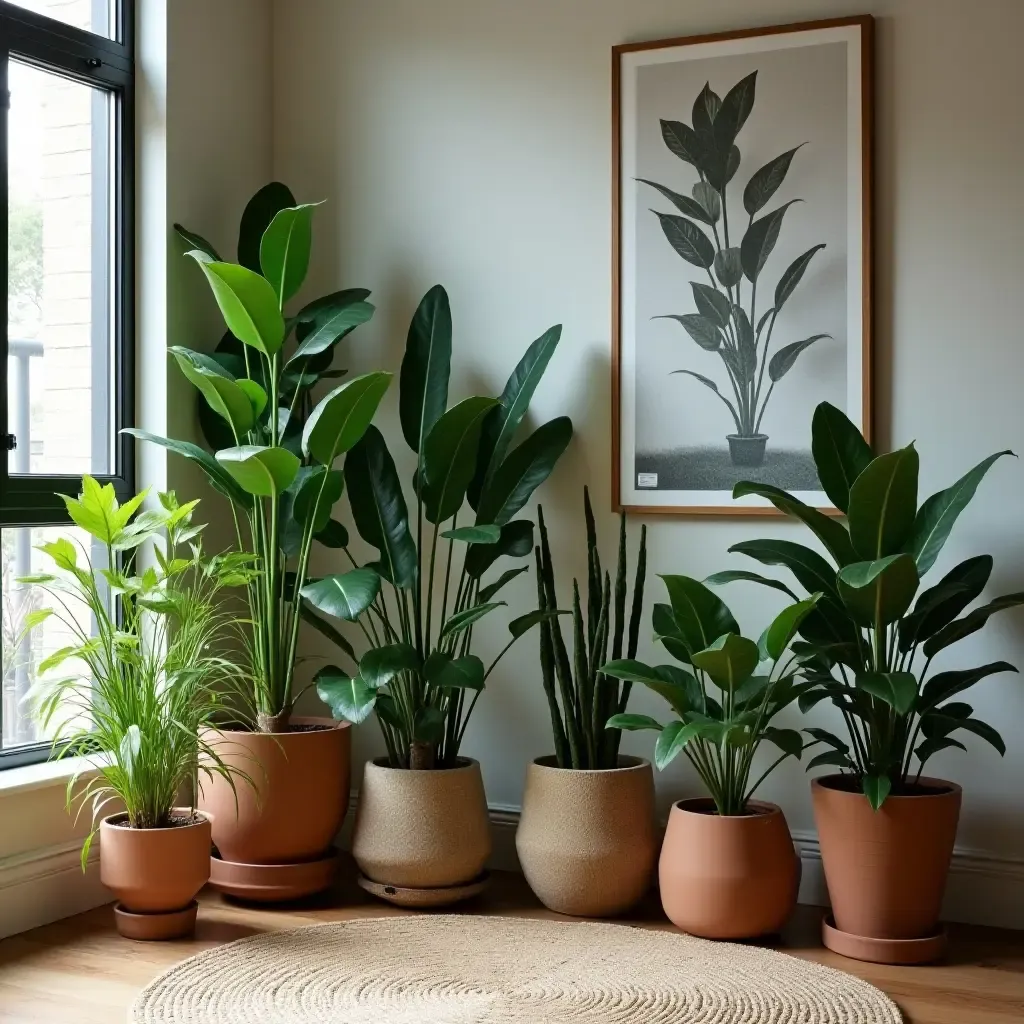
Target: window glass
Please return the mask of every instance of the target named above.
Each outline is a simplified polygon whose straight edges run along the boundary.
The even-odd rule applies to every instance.
[[[116,38],[115,28],[116,0],[9,0],[17,6],[54,19],[77,28],[111,38]]]

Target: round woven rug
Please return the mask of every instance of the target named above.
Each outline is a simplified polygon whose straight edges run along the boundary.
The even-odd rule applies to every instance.
[[[762,948],[706,941],[679,934],[615,925],[559,922],[505,917],[443,916],[393,916],[266,933],[212,949],[180,963],[149,986],[138,999],[130,1019],[138,1024],[496,1024],[897,1024],[902,1020],[894,1004],[876,988],[845,973]]]

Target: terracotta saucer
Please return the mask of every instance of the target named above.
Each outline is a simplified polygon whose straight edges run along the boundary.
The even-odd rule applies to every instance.
[[[444,906],[470,899],[486,889],[491,879],[490,873],[486,871],[471,882],[451,887],[421,888],[400,887],[376,882],[361,874],[357,877],[359,886],[373,895],[399,906],[421,908]]]
[[[124,937],[136,940],[168,940],[189,936],[194,932],[198,906],[197,901],[193,900],[190,905],[181,910],[164,913],[134,913],[123,909],[120,903],[114,904],[114,914],[117,931]]]
[[[947,944],[947,933],[942,925],[936,934],[924,938],[899,940],[868,937],[840,931],[835,925],[831,914],[826,914],[822,921],[822,941],[827,948],[849,958],[876,963],[896,965],[915,965],[928,963],[939,959],[944,955]]]
[[[211,856],[210,884],[227,895],[254,902],[271,903],[295,900],[323,891],[331,885],[338,867],[338,851],[333,849],[326,856],[317,860],[287,864],[249,864],[226,861],[217,856]]]

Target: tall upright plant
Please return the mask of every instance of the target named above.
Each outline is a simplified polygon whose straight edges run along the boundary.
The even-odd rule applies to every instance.
[[[295,695],[293,685],[300,620],[333,635],[334,631],[305,605],[300,595],[308,577],[313,541],[335,548],[347,544],[347,531],[330,513],[343,492],[344,478],[338,462],[364,435],[390,382],[391,373],[373,372],[343,382],[314,404],[312,390],[323,381],[345,373],[330,368],[336,344],[374,314],[362,288],[334,292],[306,304],[286,318],[284,308],[303,284],[310,260],[313,204],[297,204],[286,186],[273,182],[255,194],[243,213],[238,240],[238,263],[225,262],[204,238],[177,225],[178,232],[193,248],[187,253],[203,271],[229,331],[218,352],[207,354],[176,345],[170,350],[182,374],[196,387],[215,420],[207,422],[208,434],[227,433],[226,445],[212,454],[190,442],[160,437],[139,429],[130,432],[195,462],[229,502],[238,550],[254,554],[261,574],[248,587],[251,627],[249,646],[252,673],[251,714],[261,731],[287,731]]]
[[[610,654],[613,660],[636,658],[646,573],[646,526],[642,526],[631,600],[628,595],[625,514],[620,515],[618,550],[614,586],[610,574],[602,568],[589,490],[583,489],[588,560],[585,618],[578,582],[573,579],[572,623],[573,655],[571,662],[558,619],[558,602],[554,567],[542,508],[538,506],[540,544],[535,549],[539,611],[544,617],[540,624],[540,660],[543,684],[551,718],[558,767],[589,770],[617,768],[621,729],[605,727],[609,719],[626,711],[631,685],[601,671]],[[626,608],[628,600],[630,607],[627,631]]]
[[[1009,450],[988,456],[953,484],[918,503],[919,456],[914,445],[876,456],[858,428],[837,408],[821,402],[812,422],[812,453],[822,487],[834,505],[848,517],[845,522],[827,516],[787,492],[769,485],[745,482],[735,485],[734,497],[757,493],[812,530],[829,557],[794,542],[774,539],[741,542],[730,548],[766,564],[787,567],[804,589],[822,593],[817,605],[799,624],[800,641],[792,647],[802,661],[804,678],[812,685],[798,699],[804,711],[825,700],[837,707],[845,720],[849,743],[824,728],[805,730],[830,748],[808,764],[837,766],[877,809],[889,795],[910,793],[930,757],[947,748],[965,749],[955,733],[971,732],[1004,753],[1004,741],[994,728],[974,716],[973,707],[955,698],[988,675],[1017,669],[1003,660],[972,668],[932,672],[933,660],[958,641],[981,629],[995,612],[1024,603],[1024,591],[1002,595],[962,615],[986,587],[994,565],[991,555],[974,556],[956,565],[932,587],[920,591],[923,576],[934,566],[954,525],[992,465]],[[714,584],[746,579],[795,596],[784,582],[735,569],[709,578]]]
[[[403,437],[417,459],[408,505],[395,464],[381,433],[372,426],[350,452],[344,469],[353,520],[362,539],[379,553],[377,559],[361,567],[350,553],[351,570],[308,584],[301,593],[319,612],[358,624],[367,645],[361,657],[340,633],[336,641],[351,663],[351,672],[332,665],[318,672],[318,692],[336,718],[358,723],[376,712],[392,767],[422,769],[452,767],[456,762],[470,716],[492,670],[512,644],[539,620],[535,612],[510,623],[511,641],[487,667],[472,650],[474,624],[506,603],[494,598],[525,566],[510,569],[488,583],[482,578],[501,556],[526,557],[533,548],[533,523],[516,517],[551,471],[572,437],[572,423],[566,416],[550,420],[514,445],[532,398],[561,337],[561,326],[552,327],[530,345],[498,398],[470,397],[448,408],[452,323],[448,296],[439,284],[427,291],[412,320],[401,370],[399,409]]]

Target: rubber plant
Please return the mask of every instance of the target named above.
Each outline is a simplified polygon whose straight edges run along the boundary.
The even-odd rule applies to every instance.
[[[583,489],[587,547],[587,583],[585,616],[577,579],[573,581],[571,661],[558,619],[558,603],[553,562],[542,508],[538,506],[540,543],[535,549],[539,611],[546,616],[540,624],[540,660],[542,681],[550,712],[558,767],[591,770],[616,768],[622,731],[605,727],[609,717],[626,711],[631,685],[601,671],[608,658],[636,658],[646,573],[646,526],[642,527],[631,598],[628,593],[625,515],[621,513],[614,587],[609,573],[602,569],[589,490]],[[630,608],[627,630],[626,609],[628,601]]]
[[[1004,753],[1004,741],[993,727],[974,716],[973,707],[957,698],[984,677],[1017,669],[1003,660],[976,667],[932,671],[934,660],[962,639],[980,630],[994,613],[1024,603],[1024,591],[1006,594],[968,610],[987,586],[994,565],[991,555],[977,555],[952,567],[934,586],[921,590],[922,581],[938,559],[954,525],[992,465],[1009,451],[991,454],[954,483],[918,503],[919,456],[914,444],[877,456],[856,426],[837,407],[821,402],[812,422],[812,454],[823,489],[847,521],[827,516],[784,491],[766,484],[742,482],[735,486],[734,497],[757,493],[812,530],[828,556],[789,540],[755,540],[738,543],[731,548],[764,564],[788,568],[802,588],[822,594],[815,608],[800,624],[800,641],[794,644],[808,688],[799,697],[804,711],[825,700],[836,706],[844,718],[849,741],[818,727],[805,731],[830,748],[812,759],[807,767],[831,764],[850,776],[877,810],[890,794],[911,795],[926,763],[935,753],[948,748],[966,749],[956,734],[971,732]],[[715,584],[746,579],[793,595],[786,583],[736,569],[713,576]]]
[[[62,496],[73,523],[91,539],[88,547],[63,537],[38,546],[53,568],[18,580],[39,589],[42,605],[26,617],[25,635],[53,618],[71,641],[41,661],[34,697],[41,723],[55,738],[55,756],[82,756],[85,764],[68,779],[68,804],[88,807],[94,823],[82,846],[83,869],[105,808],[120,805],[131,828],[167,829],[182,791],[196,792],[199,769],[236,783],[220,758],[204,739],[203,729],[222,711],[221,689],[231,688],[244,670],[221,651],[238,631],[228,591],[248,585],[254,574],[249,556],[239,553],[205,558],[200,545],[202,526],[191,522],[198,501],[179,504],[173,492],[161,493],[156,507],[139,512],[148,490],[120,505],[112,487],[85,476],[79,497]],[[93,564],[91,549],[102,553],[102,564]]]
[[[669,151],[697,172],[690,196],[646,178],[639,181],[655,189],[676,208],[675,214],[652,210],[671,248],[686,262],[702,271],[706,280],[690,281],[695,311],[663,317],[677,321],[702,351],[719,355],[725,370],[728,393],[723,393],[714,379],[689,368],[672,372],[691,376],[708,388],[726,406],[736,429],[729,442],[735,462],[760,465],[765,441],[760,427],[775,386],[791,369],[802,352],[829,334],[816,333],[771,351],[774,332],[784,307],[791,299],[813,258],[826,244],[815,244],[791,262],[770,290],[764,279],[765,267],[777,244],[786,214],[799,198],[790,199],[768,212],[762,212],[782,185],[802,143],[774,158],[751,174],[742,192],[743,212],[730,218],[730,185],[741,167],[741,152],[735,143],[755,104],[756,70],[737,82],[721,99],[706,82],[692,106],[692,123],[661,119],[662,138]]]
[[[319,383],[345,374],[331,366],[337,344],[374,314],[365,289],[348,289],[317,298],[286,317],[285,308],[306,278],[311,253],[313,204],[298,204],[286,186],[273,182],[253,196],[241,218],[237,263],[225,262],[204,238],[176,224],[179,233],[192,247],[188,254],[203,272],[229,331],[216,352],[207,354],[176,345],[170,350],[182,374],[197,388],[206,411],[203,417],[208,438],[223,444],[212,453],[192,442],[160,437],[139,429],[128,431],[188,459],[203,469],[213,487],[228,499],[239,551],[253,554],[261,574],[248,586],[252,688],[249,712],[260,732],[287,732],[295,697],[293,686],[300,622],[304,620],[332,637],[336,632],[302,600],[313,542],[335,548],[347,545],[347,531],[331,514],[345,487],[339,461],[366,432],[392,377],[388,372],[371,372],[343,382],[314,403],[312,392]]]
[[[650,666],[632,659],[614,660],[602,666],[605,673],[623,680],[641,683],[667,700],[677,717],[665,726],[649,716],[625,713],[613,715],[606,724],[618,729],[658,731],[654,761],[661,771],[681,753],[686,755],[706,787],[720,816],[743,815],[756,788],[786,757],[801,757],[806,745],[799,731],[772,726],[775,715],[795,701],[805,686],[797,680],[797,660],[789,647],[800,625],[814,610],[820,594],[787,606],[764,631],[757,643],[742,636],[735,618],[721,599],[704,583],[683,575],[664,575],[670,604],[656,604],[653,613],[654,635],[674,658],[689,667],[669,665]],[[755,756],[765,739],[783,751],[751,784]]]
[[[469,397],[448,408],[452,323],[448,295],[439,284],[426,293],[412,319],[401,369],[399,408],[403,437],[416,458],[409,504],[383,434],[372,426],[349,454],[344,470],[353,520],[362,539],[379,553],[377,559],[361,567],[346,547],[352,569],[307,585],[301,593],[321,613],[358,624],[367,645],[362,656],[340,635],[337,643],[351,662],[350,670],[328,665],[317,674],[318,692],[337,719],[358,723],[376,713],[392,768],[446,768],[455,765],[469,719],[491,672],[502,656],[541,616],[535,612],[510,622],[511,640],[488,667],[472,650],[475,624],[505,603],[494,598],[525,566],[509,569],[487,583],[483,578],[500,556],[526,557],[533,548],[533,523],[517,516],[538,486],[548,477],[573,435],[568,417],[551,419],[514,445],[533,395],[560,340],[561,326],[552,327],[532,343],[514,370],[499,398]]]

